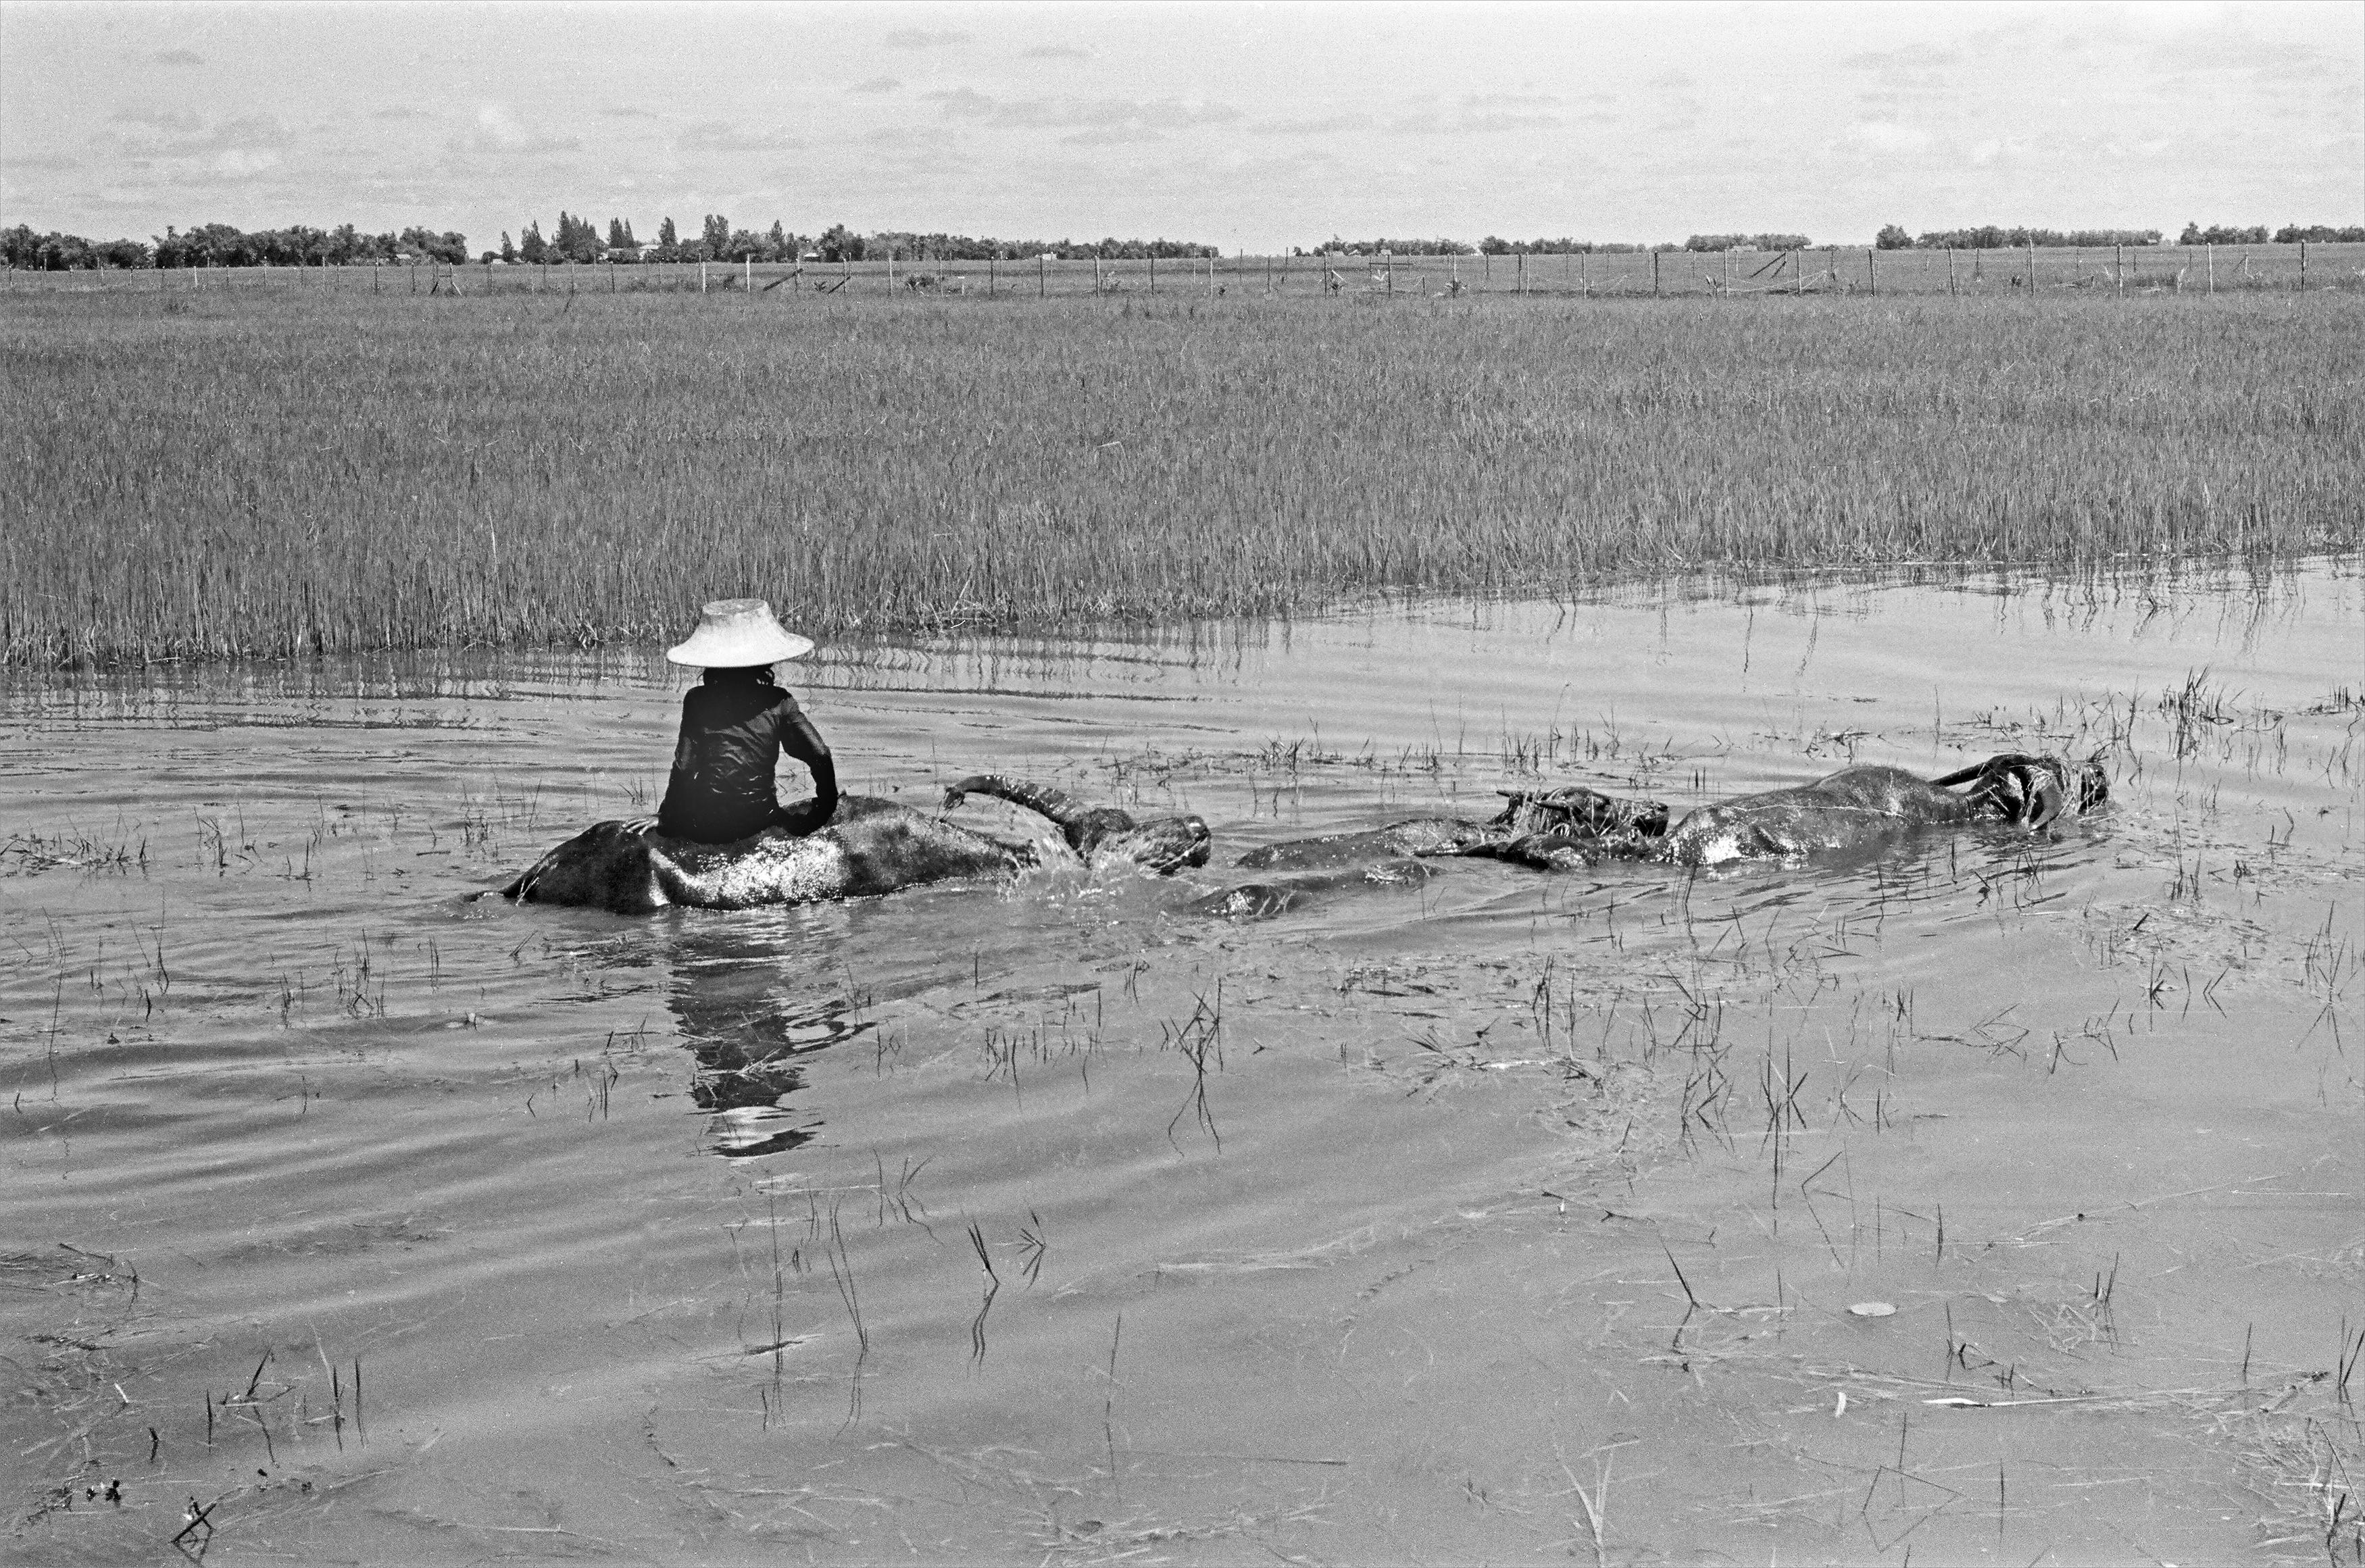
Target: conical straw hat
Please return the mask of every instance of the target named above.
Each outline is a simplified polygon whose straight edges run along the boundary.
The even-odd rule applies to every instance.
[[[816,645],[811,639],[788,632],[779,624],[766,599],[749,599],[712,601],[704,605],[699,626],[689,639],[667,652],[667,660],[681,665],[706,667],[739,667],[763,666],[804,655]]]

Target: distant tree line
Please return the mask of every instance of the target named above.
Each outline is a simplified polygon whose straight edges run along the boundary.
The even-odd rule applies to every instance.
[[[2262,225],[2246,228],[2214,225],[2205,229],[2196,223],[2188,223],[2178,242],[2184,245],[2203,244],[2246,244],[2317,242],[2365,242],[2365,226],[2338,227],[2286,225],[2271,233]]]
[[[2060,231],[2036,228],[1988,226],[1911,235],[1900,225],[1890,224],[1881,228],[1875,242],[1882,250],[1915,248],[1976,250],[2068,247],[2156,246],[2163,242],[2162,230],[2100,230]],[[2267,227],[2203,226],[2189,222],[2176,242],[2181,245],[2292,243],[2327,241],[2365,242],[2365,226],[2344,227],[2287,225],[2270,234]]]
[[[1218,255],[1216,246],[1169,239],[1011,241],[945,233],[885,230],[859,233],[839,223],[813,237],[789,230],[777,219],[764,231],[734,227],[723,214],[705,214],[694,238],[682,235],[670,217],[661,219],[655,241],[637,241],[630,220],[611,217],[603,233],[589,218],[562,210],[550,235],[532,219],[514,241],[509,233],[477,260],[529,264],[559,263],[866,261],[967,262],[1034,260],[1196,260]],[[464,234],[419,227],[367,235],[350,223],[328,230],[301,225],[250,231],[215,222],[142,241],[98,241],[22,224],[0,231],[0,260],[9,267],[39,270],[383,264],[467,262],[471,257]],[[1291,254],[1440,256],[1801,250],[1812,243],[1804,234],[1692,234],[1679,246],[1541,238],[1520,241],[1489,234],[1474,246],[1450,238],[1342,240],[1291,249]],[[2060,230],[1989,226],[1911,234],[1891,223],[1878,230],[1877,248],[1975,250],[2159,245],[2160,230]],[[2191,222],[2176,242],[2186,245],[2365,241],[2365,226],[2204,227]]]
[[[1465,242],[1450,239],[1379,239],[1351,241],[1335,236],[1328,241],[1310,248],[1292,246],[1290,252],[1293,256],[1325,255],[1376,256],[1383,254],[1411,256],[1457,256],[1475,253],[1475,248]]]
[[[1010,241],[936,232],[879,231],[860,234],[839,223],[815,237],[791,232],[778,219],[763,231],[734,227],[723,214],[706,214],[696,235],[683,235],[669,217],[661,220],[654,241],[638,241],[630,220],[611,217],[603,232],[590,218],[563,210],[550,233],[531,219],[515,238],[504,231],[498,248],[476,252],[474,260],[511,263],[787,261],[813,257],[827,261],[1024,261],[1041,255],[1062,260],[1205,259],[1220,253],[1215,245],[1164,239]],[[465,263],[473,259],[464,234],[420,228],[366,235],[349,223],[329,230],[303,225],[249,232],[215,222],[184,231],[174,228],[146,242],[127,239],[100,241],[56,231],[42,233],[22,224],[0,231],[0,263],[39,271],[114,268]]]
[[[1169,240],[1106,237],[1097,241],[1006,241],[948,234],[881,231],[857,236],[840,225],[823,235],[818,252],[823,260],[891,259],[926,261],[1023,261],[1040,256],[1063,260],[1198,260],[1218,256],[1219,248],[1199,242]]]
[[[777,219],[763,232],[734,227],[724,215],[705,214],[696,238],[684,237],[669,217],[661,220],[655,241],[644,243],[635,239],[630,221],[611,218],[604,241],[591,223],[562,212],[555,235],[544,238],[538,223],[530,223],[515,245],[504,232],[501,250],[484,258],[515,262],[785,262],[809,258],[830,263],[888,260],[928,262],[1024,261],[1041,255],[1059,259],[1199,259],[1217,255],[1216,248],[1194,241],[1108,238],[1093,242],[1003,240],[947,233],[886,230],[860,233],[841,223],[811,237],[789,230]]]
[[[1986,250],[2066,247],[2147,246],[2162,242],[2159,230],[2100,230],[2063,231],[2026,227],[2005,228],[1992,225],[1950,230],[1936,230],[1911,237],[1900,224],[1885,225],[1876,237],[1876,246],[1882,250],[1920,249]]]
[[[1547,239],[1521,241],[1488,235],[1478,243],[1478,252],[1487,255],[1603,253],[1640,253],[1653,250],[1672,250],[1677,248],[1671,244],[1653,245],[1582,241],[1571,238]]]
[[[1805,250],[1811,244],[1807,236],[1797,234],[1761,233],[1757,234],[1696,234],[1687,238],[1682,249],[1688,252],[1712,252],[1748,250],[1779,252]]]
[[[611,218],[604,241],[589,222],[561,212],[556,236],[545,240],[536,223],[530,223],[517,245],[504,233],[498,259],[532,263],[544,261],[673,262],[787,262],[810,258],[830,263],[887,260],[929,262],[1024,261],[1041,255],[1060,259],[1199,259],[1217,255],[1216,248],[1194,241],[1107,238],[1095,242],[999,240],[947,233],[885,230],[861,233],[837,223],[816,236],[798,235],[778,219],[764,232],[734,227],[724,215],[705,214],[696,238],[683,237],[670,218],[662,218],[654,242],[638,242],[628,221]]]
[[[465,262],[468,255],[464,234],[418,228],[366,235],[349,223],[329,230],[297,224],[285,229],[247,231],[216,222],[183,232],[174,227],[147,243],[128,239],[98,241],[56,231],[38,234],[27,224],[0,231],[0,258],[10,267],[41,270],[163,267],[175,268],[272,265],[350,265],[427,261]]]
[[[151,247],[131,240],[94,241],[83,237],[54,231],[38,233],[26,224],[0,231],[0,254],[9,267],[40,270],[66,270],[144,267],[151,264]]]

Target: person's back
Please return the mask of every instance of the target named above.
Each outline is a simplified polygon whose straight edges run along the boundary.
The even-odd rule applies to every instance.
[[[708,664],[702,681],[684,695],[680,732],[667,792],[655,825],[665,835],[709,845],[734,842],[776,825],[808,834],[826,823],[838,800],[832,754],[791,695],[772,682],[769,664],[720,662],[723,659],[800,656],[812,644],[780,629],[760,599],[710,604],[698,633],[667,655],[674,662]],[[782,809],[775,793],[774,772],[783,753],[808,766],[814,777],[815,799],[807,812]]]

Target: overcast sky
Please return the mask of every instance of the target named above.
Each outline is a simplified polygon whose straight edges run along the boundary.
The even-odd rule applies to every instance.
[[[1557,236],[1650,241],[1704,231],[1789,231],[1844,244],[1895,221],[1914,231],[1988,221],[2065,228],[2365,221],[2365,0],[2287,4],[1395,6],[1380,5],[132,5],[0,3],[0,222],[136,239],[201,222],[459,228],[477,250],[564,208],[652,235],[663,215],[693,230],[707,211],[745,227],[940,230],[1010,239],[1167,235],[1261,252],[1340,236]]]

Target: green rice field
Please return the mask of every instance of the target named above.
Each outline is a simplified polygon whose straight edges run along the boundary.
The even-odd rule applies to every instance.
[[[2365,297],[2351,290],[2082,289],[1613,299],[1562,291],[1440,297],[1433,258],[1422,289],[1264,292],[1235,268],[1219,288],[1037,297],[1007,291],[771,291],[577,287],[421,294],[277,274],[278,287],[137,274],[76,291],[45,279],[0,299],[0,661],[38,666],[431,646],[598,644],[678,633],[706,598],[757,593],[821,635],[925,629],[1070,630],[1203,615],[1298,612],[1393,588],[1544,598],[1674,569],[2034,566],[2059,575],[2202,557],[2256,562],[2358,549],[2365,526]]]

